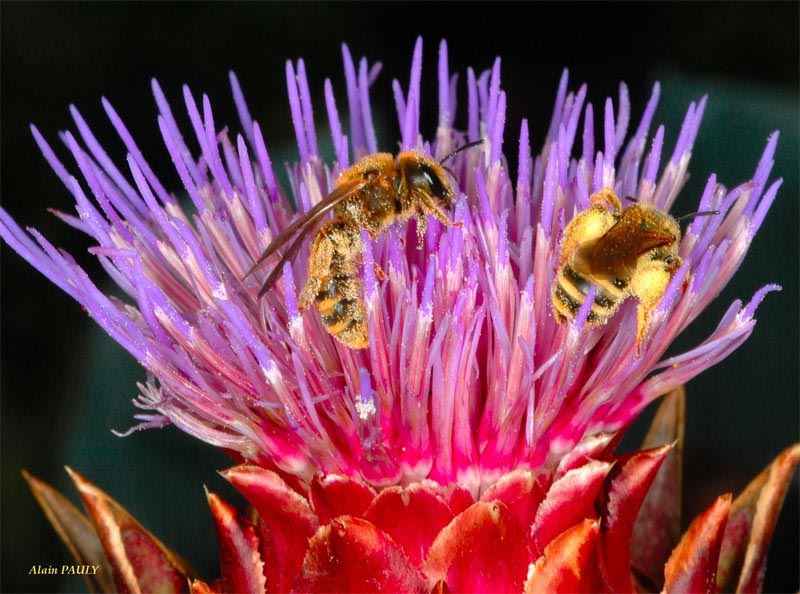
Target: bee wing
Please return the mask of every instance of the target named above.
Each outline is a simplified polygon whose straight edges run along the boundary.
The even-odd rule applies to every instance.
[[[597,240],[591,251],[591,267],[594,274],[620,278],[630,277],[636,267],[636,261],[639,256],[652,249],[672,244],[677,239],[671,234],[654,229],[643,231],[640,226],[642,214],[638,209],[633,207],[625,210],[617,222],[604,234]]]
[[[308,223],[303,232],[299,233],[286,251],[282,255],[278,262],[272,270],[260,289],[258,295],[259,299],[274,285],[282,273],[285,263],[292,260],[299,250],[306,234],[305,229],[309,229],[314,223]]]
[[[649,232],[641,235],[636,254],[637,257],[655,248],[668,246],[675,242],[676,238],[672,234],[655,232]]]
[[[269,245],[244,276],[245,279],[264,263],[268,257],[274,253],[290,239],[295,233],[300,232],[300,238],[304,235],[314,222],[340,202],[359,190],[366,184],[366,180],[355,179],[341,183],[327,196],[306,213],[295,220],[273,239]]]

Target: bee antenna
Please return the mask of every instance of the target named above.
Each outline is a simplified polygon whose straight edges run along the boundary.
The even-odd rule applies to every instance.
[[[636,198],[632,196],[625,196],[624,198],[625,200],[630,202],[637,203],[639,202],[638,198]]]
[[[447,161],[452,158],[456,155],[461,152],[480,145],[484,143],[484,139],[480,139],[480,140],[465,144],[457,148],[440,160],[439,164],[442,165]]]
[[[701,211],[687,214],[677,218],[676,220],[679,222],[686,220],[690,220],[696,217],[703,216],[711,216],[720,214],[720,211],[716,210],[711,211]]]

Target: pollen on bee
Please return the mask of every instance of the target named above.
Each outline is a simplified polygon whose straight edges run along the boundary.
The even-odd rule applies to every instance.
[[[551,299],[554,313],[559,320],[576,319],[578,329],[584,325],[580,313],[585,315],[585,323],[590,326],[603,325],[614,315],[623,301],[631,296],[639,302],[637,333],[637,343],[641,342],[649,324],[650,313],[664,294],[677,268],[680,230],[674,218],[651,205],[635,204],[621,210],[619,198],[611,190],[606,188],[592,195],[589,200],[591,207],[577,214],[565,228],[561,249],[561,263],[552,286]]]

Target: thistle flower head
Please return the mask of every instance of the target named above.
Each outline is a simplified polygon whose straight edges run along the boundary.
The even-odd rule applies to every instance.
[[[447,228],[431,217],[420,248],[414,222],[397,224],[373,239],[363,233],[363,296],[369,321],[369,349],[350,351],[331,337],[316,312],[298,310],[298,293],[308,274],[308,239],[272,291],[258,299],[260,284],[278,257],[252,276],[245,275],[270,241],[297,216],[325,198],[346,166],[380,149],[373,121],[369,94],[381,67],[362,58],[357,64],[343,45],[346,100],[325,80],[325,112],[335,156],[327,163],[320,154],[317,130],[324,118],[314,114],[304,61],[286,62],[286,81],[300,160],[287,166],[289,187],[280,187],[260,125],[253,120],[235,75],[230,77],[241,126],[240,135],[215,122],[210,99],[182,89],[189,129],[181,129],[161,87],[153,80],[159,129],[176,171],[155,174],[109,100],[102,104],[128,153],[126,165],[113,163],[76,107],[70,109],[77,131],[60,134],[74,162],[65,166],[36,127],[31,130],[45,157],[76,200],[76,214],[55,214],[92,238],[91,249],[125,297],[105,295],[67,253],[58,250],[34,228],[26,232],[0,210],[0,235],[14,250],[85,307],[98,323],[145,367],[150,377],[134,404],[144,410],[135,429],[171,424],[248,462],[272,469],[306,487],[317,471],[351,477],[378,488],[430,479],[444,485],[456,483],[477,495],[514,469],[553,472],[563,455],[594,436],[612,434],[627,426],[644,406],[726,357],[751,334],[757,306],[774,284],[760,289],[747,304],[734,301],[711,336],[688,352],[663,359],[672,341],[720,292],[741,263],[782,182],[769,180],[778,134],[772,134],[750,180],[728,190],[711,174],[696,210],[719,212],[690,222],[679,244],[682,263],[653,311],[643,343],[637,345],[637,304],[629,298],[604,326],[588,326],[590,297],[573,320],[562,324],[553,316],[550,295],[565,227],[575,215],[589,207],[589,196],[605,187],[667,212],[682,188],[707,98],[690,105],[671,153],[664,146],[665,126],[653,126],[660,90],[656,84],[637,125],[632,125],[627,87],[595,109],[584,85],[572,91],[564,71],[542,150],[532,153],[527,120],[521,121],[518,145],[504,153],[506,107],[499,58],[489,71],[466,73],[466,132],[454,128],[460,78],[449,70],[446,43],[440,44],[438,59],[438,127],[429,141],[420,132],[422,43],[416,42],[408,84],[392,81],[402,149],[417,149],[438,159],[461,145],[483,139],[481,148],[460,153],[448,164],[459,183],[452,217],[459,225]],[[516,153],[515,175],[505,153]]]

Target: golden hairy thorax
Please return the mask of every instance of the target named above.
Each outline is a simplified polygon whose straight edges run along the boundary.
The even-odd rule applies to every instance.
[[[404,221],[416,214],[424,232],[427,219],[422,214],[432,214],[447,225],[451,221],[435,201],[444,199],[449,207],[453,197],[453,190],[443,168],[439,164],[417,151],[403,151],[395,157],[388,152],[365,156],[348,169],[341,173],[334,188],[353,183],[367,182],[334,207],[334,216],[348,219],[374,236],[396,221]],[[421,169],[444,190],[438,197],[430,188],[425,187],[425,178],[415,174]]]
[[[455,226],[445,211],[452,206],[455,192],[443,166],[418,151],[404,151],[395,156],[384,152],[363,157],[351,167],[341,173],[329,195],[277,235],[251,269],[248,275],[286,244],[290,244],[260,289],[259,297],[269,290],[280,275],[284,264],[296,255],[306,234],[315,229],[328,211],[333,211],[333,218],[319,227],[311,244],[307,280],[300,296],[301,309],[315,305],[328,332],[341,343],[352,349],[366,348],[368,344],[368,328],[363,286],[359,273],[363,254],[362,229],[374,238],[394,223],[416,217],[418,238],[422,243],[429,213],[446,225]]]
[[[454,192],[444,171],[438,164],[417,151],[403,151],[395,158],[389,153],[380,153],[364,157],[340,175],[335,188],[355,184],[359,187],[340,201],[334,208],[334,219],[323,225],[314,238],[309,258],[308,279],[299,299],[302,307],[315,304],[329,333],[348,347],[358,349],[368,347],[368,328],[363,293],[363,285],[358,274],[363,248],[360,232],[363,228],[374,238],[392,224],[416,216],[420,243],[423,239],[429,212],[448,225],[453,225],[442,208],[451,206]]]
[[[595,296],[586,323],[591,326],[599,326],[606,323],[627,297],[634,297],[638,300],[637,345],[641,343],[646,333],[652,311],[660,300],[681,262],[678,253],[680,230],[674,218],[652,205],[635,203],[623,209],[618,197],[610,189],[604,189],[590,197],[590,208],[576,215],[566,227],[563,238],[560,265],[552,287],[552,302],[554,313],[559,321],[574,318],[584,303],[591,288],[595,287]]]

